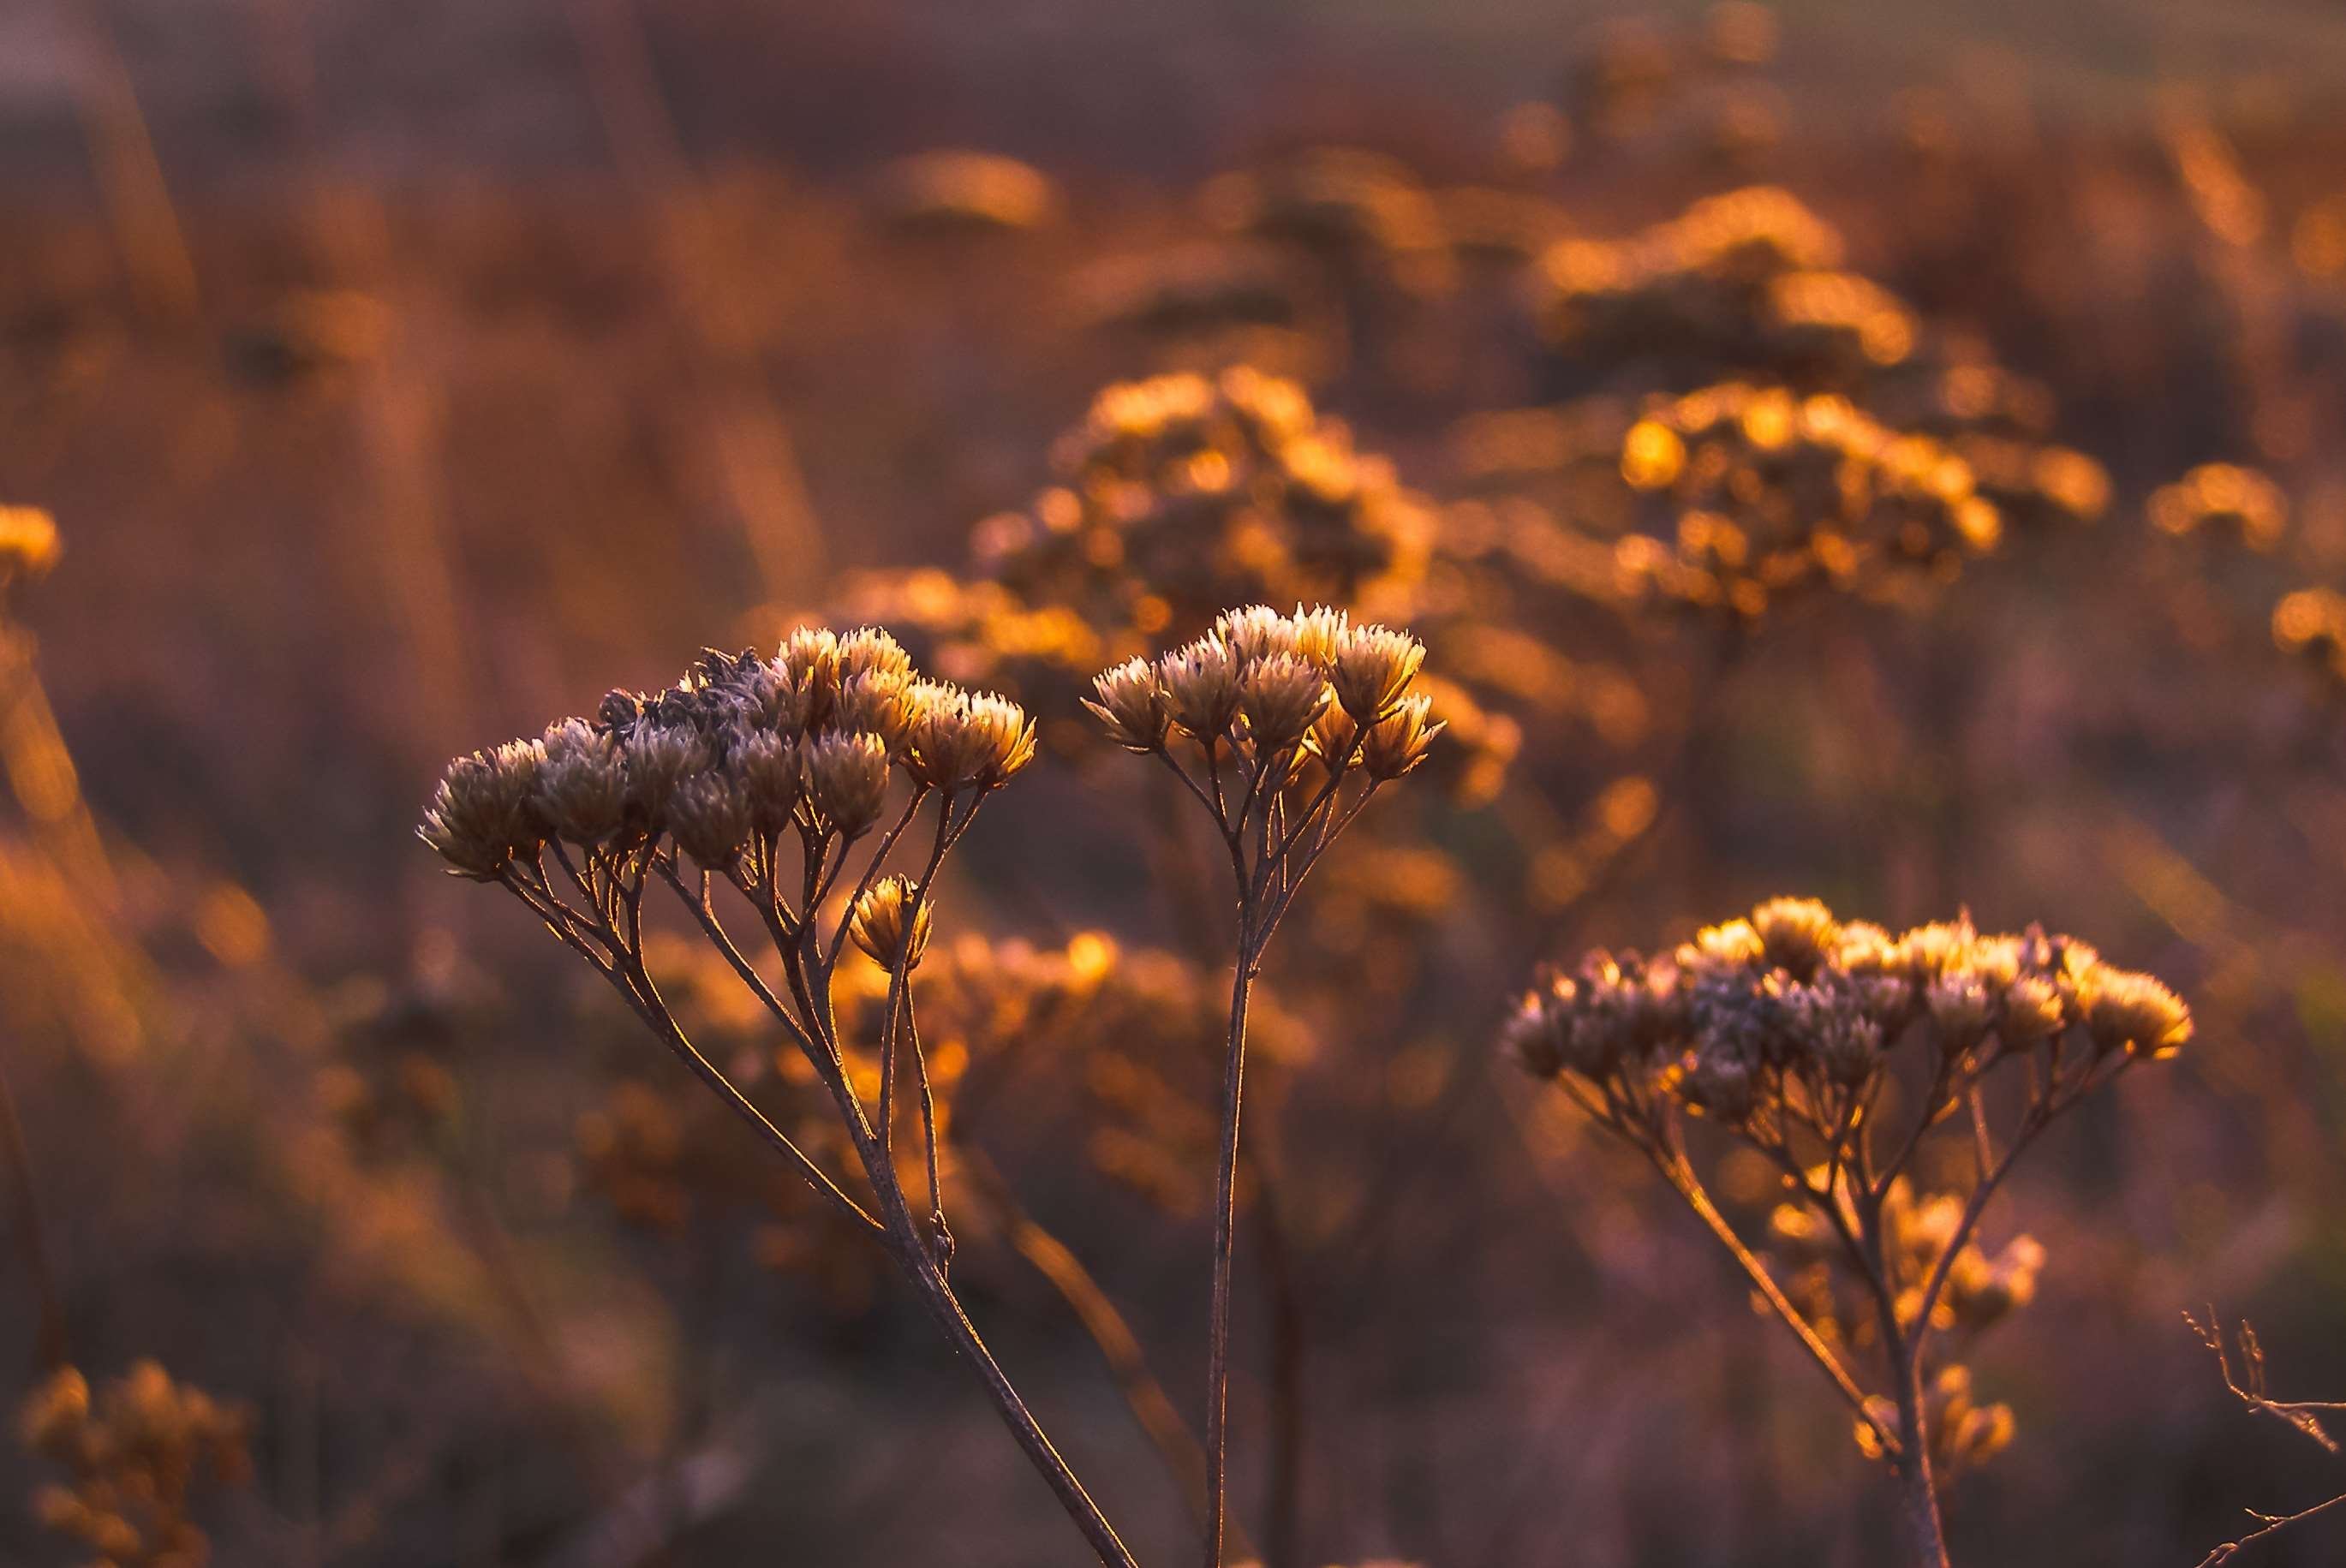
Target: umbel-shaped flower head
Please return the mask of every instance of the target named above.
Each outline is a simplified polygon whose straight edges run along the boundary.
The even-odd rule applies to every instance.
[[[533,862],[551,841],[593,850],[655,849],[666,839],[700,865],[719,871],[793,830],[815,841],[859,838],[878,825],[895,783],[964,799],[991,792],[1023,769],[1034,756],[1034,728],[1022,708],[1005,698],[919,678],[903,649],[884,631],[868,626],[844,634],[810,626],[794,630],[772,657],[708,650],[675,686],[653,695],[612,691],[591,717],[560,719],[536,739],[517,740],[451,762],[418,832],[460,875],[498,881],[515,861]]]

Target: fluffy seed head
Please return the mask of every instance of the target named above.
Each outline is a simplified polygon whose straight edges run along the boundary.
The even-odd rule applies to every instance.
[[[1308,608],[1299,605],[1291,621],[1295,630],[1296,653],[1328,673],[1333,671],[1344,639],[1351,630],[1349,617],[1344,611],[1323,606]]]
[[[1840,929],[1827,906],[1813,899],[1778,898],[1756,907],[1749,922],[1768,962],[1803,980],[1811,974],[1839,937]]]
[[[706,740],[693,728],[650,722],[648,717],[638,724],[624,748],[628,807],[649,832],[656,834],[667,827],[667,813],[677,787],[686,779],[707,769],[712,759]]]
[[[537,741],[514,741],[452,761],[418,830],[419,836],[462,874],[484,880],[498,876],[517,854],[534,850],[541,840],[531,804],[545,753]]]
[[[1219,736],[1229,728],[1238,714],[1239,661],[1229,646],[1218,636],[1209,636],[1164,656],[1159,666],[1159,679],[1173,721],[1183,732],[1202,742]]]
[[[888,748],[878,736],[851,731],[831,731],[812,737],[803,748],[807,797],[821,821],[831,830],[851,838],[862,834],[877,821],[884,807],[889,779]]]
[[[838,677],[843,686],[860,677],[879,675],[901,686],[913,678],[910,656],[891,635],[882,628],[867,626],[845,634],[836,640],[835,661]]]
[[[1085,699],[1085,707],[1101,720],[1117,744],[1137,753],[1152,752],[1163,744],[1170,719],[1152,667],[1143,658],[1134,657],[1098,674],[1094,679],[1095,698]]]
[[[1424,759],[1433,742],[1446,726],[1443,722],[1430,720],[1431,700],[1420,693],[1402,698],[1387,715],[1369,728],[1361,747],[1360,762],[1370,777],[1380,782],[1394,779],[1414,769]]]
[[[1246,666],[1239,682],[1239,701],[1258,755],[1266,755],[1301,740],[1330,699],[1330,686],[1317,667],[1293,654],[1276,654]]]
[[[615,736],[576,718],[550,726],[540,743],[544,757],[536,776],[532,807],[539,820],[556,836],[581,844],[598,844],[618,832],[624,824],[627,802],[627,776],[624,758]]]
[[[743,797],[726,776],[713,771],[693,775],[678,785],[668,805],[668,826],[678,846],[705,866],[721,870],[733,864],[750,833],[749,811]]]
[[[772,731],[753,731],[729,753],[727,767],[740,792],[753,831],[766,835],[777,834],[789,827],[803,790],[804,770],[797,741]]]
[[[1336,699],[1357,723],[1371,726],[1387,715],[1402,697],[1423,664],[1426,649],[1413,636],[1378,626],[1345,629],[1335,640],[1331,676]]]
[[[1221,638],[1241,665],[1280,654],[1298,654],[1299,637],[1295,623],[1266,606],[1259,605],[1226,611],[1218,618],[1213,634]]]
[[[839,728],[878,735],[892,753],[900,752],[906,742],[914,711],[907,681],[902,676],[884,669],[870,668],[850,675],[843,672],[833,708],[833,721]]]
[[[2088,1032],[2101,1051],[2121,1050],[2156,1059],[2174,1055],[2190,1038],[2193,1026],[2188,1009],[2169,988],[2147,974],[2103,967],[2078,986],[2078,997]]]
[[[860,950],[883,967],[894,969],[901,956],[906,972],[918,965],[931,936],[931,909],[916,883],[904,876],[890,876],[874,884],[858,901],[851,918],[850,935]]]
[[[995,694],[957,694],[928,699],[913,722],[908,766],[919,780],[952,792],[966,789],[993,789],[1024,769],[1035,754],[1034,726],[1019,705]]]

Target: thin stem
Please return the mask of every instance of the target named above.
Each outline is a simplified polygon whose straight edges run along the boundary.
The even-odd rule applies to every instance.
[[[1208,1474],[1208,1568],[1222,1568],[1227,1515],[1228,1402],[1230,1302],[1246,1024],[1250,991],[1260,962],[1260,949],[1252,930],[1252,911],[1242,909],[1224,1062],[1217,1181],[1209,1344],[1209,1383],[1206,1431]]]
[[[1885,1431],[1868,1407],[1866,1396],[1837,1356],[1804,1316],[1784,1294],[1760,1260],[1752,1253],[1716,1207],[1683,1155],[1676,1152],[1648,1151],[1662,1175],[1705,1224],[1748,1276],[1760,1295],[1810,1355],[1861,1420],[1874,1430],[1878,1439],[1892,1452],[1899,1447],[1898,1438]]]

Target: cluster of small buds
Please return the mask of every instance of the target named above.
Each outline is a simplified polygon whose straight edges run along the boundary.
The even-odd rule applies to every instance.
[[[2003,519],[1964,460],[1932,437],[1886,429],[1841,398],[1729,383],[1691,393],[1659,406],[1630,429],[1622,448],[1622,473],[1632,487],[1664,504],[1670,535],[1627,535],[1617,551],[1623,571],[1665,600],[1752,620],[1790,590],[1820,581],[1856,590],[1879,586],[1895,566],[1917,569],[1939,581],[1953,576],[1966,558],[1992,552],[2003,535]]]
[[[2001,1402],[1982,1406],[1974,1400],[1970,1369],[1959,1363],[1943,1367],[1925,1390],[1923,1417],[1934,1476],[1950,1481],[1988,1461],[2009,1446],[2015,1433],[2015,1419],[2009,1406]],[[1892,1400],[1878,1397],[1870,1403],[1872,1420],[1856,1423],[1858,1447],[1870,1458],[1887,1458],[1877,1434],[1895,1411]]]
[[[1029,512],[985,520],[974,533],[976,568],[1031,607],[1066,606],[1110,640],[1127,644],[1200,626],[1224,605],[1255,599],[1320,598],[1373,610],[1399,606],[1423,574],[1431,545],[1432,516],[1423,504],[1399,485],[1389,463],[1355,453],[1344,425],[1318,416],[1296,384],[1239,366],[1212,378],[1180,373],[1110,386],[1099,393],[1086,421],[1059,442],[1056,457],[1065,483],[1042,494]]]
[[[903,649],[885,632],[868,627],[845,634],[802,626],[772,658],[709,651],[676,687],[649,696],[613,691],[592,718],[558,720],[536,740],[516,740],[451,763],[419,832],[460,874],[492,881],[556,841],[618,851],[657,846],[664,835],[701,866],[722,871],[770,851],[777,837],[794,830],[811,844],[861,838],[879,822],[893,777],[950,797],[986,794],[1023,769],[1035,753],[1034,728],[1016,703],[919,677]]]
[[[2287,533],[2290,512],[2286,495],[2274,481],[2258,470],[2218,462],[2192,468],[2181,479],[2155,490],[2147,504],[2147,514],[2155,528],[2175,537],[2215,537],[2263,554],[2279,547]]]
[[[34,1499],[35,1512],[45,1527],[78,1543],[92,1554],[92,1568],[199,1568],[209,1559],[209,1543],[189,1516],[191,1494],[199,1478],[240,1485],[250,1474],[250,1416],[172,1377],[156,1361],[143,1360],[94,1394],[83,1374],[69,1366],[56,1372],[27,1397],[20,1411],[19,1432],[26,1450],[66,1470],[69,1481],[42,1487]]]
[[[1225,741],[1257,768],[1300,769],[1308,758],[1332,776],[1356,765],[1372,783],[1396,779],[1418,767],[1443,728],[1425,695],[1410,690],[1423,661],[1424,647],[1408,635],[1378,626],[1353,626],[1341,611],[1299,608],[1291,616],[1260,606],[1225,613],[1208,634],[1152,661],[1136,657],[1099,674],[1087,706],[1118,745],[1141,755],[1162,752],[1178,737],[1212,754]]]
[[[2076,1092],[2102,1064],[2168,1057],[2190,1038],[2190,1012],[2170,989],[2150,976],[2106,965],[2088,945],[2033,928],[2021,935],[1981,935],[1965,921],[1929,924],[1896,935],[1871,923],[1841,921],[1816,901],[1783,899],[1760,905],[1749,917],[1707,928],[1666,960],[1594,954],[1573,973],[1553,973],[1524,999],[1504,1034],[1508,1052],[1536,1078],[1574,1077],[1624,1111],[1644,1112],[1666,1100],[1733,1125],[1770,1125],[1872,1083],[1901,1050],[1931,1051],[1954,1073],[1976,1076],[2005,1060],[2035,1060],[2043,1094]]]
[[[2331,588],[2316,586],[2296,590],[2285,596],[2275,607],[2271,621],[2274,642],[2284,652],[2309,661],[2340,685],[2346,687],[2346,596]]]
[[[1543,336],[1558,355],[1574,363],[1606,365],[1658,361],[1702,372],[1759,373],[1803,384],[1851,386],[1909,358],[1919,332],[1910,309],[1872,281],[1837,270],[1842,246],[1838,233],[1790,194],[1773,187],[1754,187],[1699,200],[1677,218],[1620,240],[1566,239],[1551,247],[1539,260],[1535,309]]]

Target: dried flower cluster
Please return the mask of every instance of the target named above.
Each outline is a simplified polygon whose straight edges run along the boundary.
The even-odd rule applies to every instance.
[[[1622,567],[1664,600],[1753,620],[1791,590],[1817,583],[1857,590],[1878,584],[1886,569],[1905,565],[1943,580],[1959,572],[1965,559],[1994,550],[2003,535],[2003,517],[1979,491],[1970,465],[1932,437],[1888,430],[1839,397],[1728,383],[1686,395],[1656,409],[1629,430],[1622,449],[1622,473],[1632,486],[1665,504],[1672,519],[1668,539],[1627,535],[1619,549]]]
[[[2289,507],[2285,495],[2270,477],[2252,468],[2219,463],[2196,466],[2178,480],[2154,492],[2147,509],[2154,527],[2176,537],[2212,537],[2260,552],[2270,552],[2280,545],[2289,527]]]
[[[2173,1055],[2191,1036],[2189,1010],[2158,980],[2107,964],[2086,944],[2034,928],[2018,935],[1982,935],[1964,920],[1894,933],[1864,922],[1841,921],[1816,901],[1780,899],[1700,933],[1668,958],[1592,954],[1572,973],[1551,973],[1524,1000],[1504,1032],[1504,1048],[1534,1078],[1556,1084],[1598,1125],[1639,1149],[1711,1229],[1851,1405],[1868,1451],[1888,1457],[1903,1484],[1920,1560],[1943,1563],[1932,1460],[1969,1462],[2000,1446],[2006,1418],[1972,1406],[1966,1381],[1938,1385],[1924,1352],[1943,1326],[1979,1327],[2027,1296],[2040,1258],[2021,1245],[1991,1260],[1974,1246],[1980,1214],[2019,1156],[2051,1122],[2135,1064]],[[1859,1286],[1858,1307],[1811,1289],[1806,1310],[1777,1282],[1712,1202],[1686,1145],[1687,1117],[1711,1123],[1776,1168],[1790,1196],[1771,1227],[1780,1242],[1826,1250]],[[1964,1199],[1911,1202],[1913,1160],[1927,1134],[1967,1111],[1974,1142],[1974,1183]],[[1872,1347],[1887,1388],[1869,1395],[1845,1353]],[[1872,1329],[1861,1339],[1849,1314],[1872,1310]]]
[[[28,1451],[66,1471],[68,1481],[42,1487],[34,1499],[35,1512],[44,1525],[89,1552],[89,1568],[199,1568],[211,1558],[209,1542],[189,1513],[200,1481],[240,1485],[250,1472],[248,1415],[172,1377],[156,1361],[143,1360],[95,1392],[81,1371],[61,1368],[26,1398],[19,1416],[20,1436]]]
[[[1213,377],[1171,375],[1113,385],[1100,392],[1085,421],[1059,442],[1056,457],[1064,484],[1042,494],[1029,514],[1006,514],[981,524],[975,537],[978,569],[1032,606],[1067,606],[1105,633],[1193,630],[1226,604],[1253,600],[1326,600],[1372,610],[1392,604],[1423,571],[1432,522],[1423,504],[1398,486],[1389,464],[1355,453],[1344,426],[1316,415],[1299,386],[1239,367]]]
[[[1413,692],[1426,650],[1413,636],[1378,626],[1354,626],[1341,611],[1299,606],[1291,616],[1260,606],[1224,614],[1209,633],[1153,662],[1137,657],[1100,673],[1086,706],[1118,746],[1159,761],[1211,818],[1229,860],[1238,898],[1236,954],[1219,1120],[1207,1433],[1209,1556],[1220,1563],[1225,1522],[1230,1294],[1250,996],[1253,981],[1276,930],[1319,859],[1383,785],[1417,769],[1443,728],[1423,694]]]
[[[1916,326],[1903,304],[1867,280],[1837,271],[1843,246],[1839,233],[1788,192],[1761,185],[1703,199],[1677,217],[1622,240],[1566,239],[1539,259],[1537,315],[1543,338],[1572,361],[1612,365],[1658,359],[1770,373],[1798,381],[1834,385],[1904,360],[1914,347]]]

